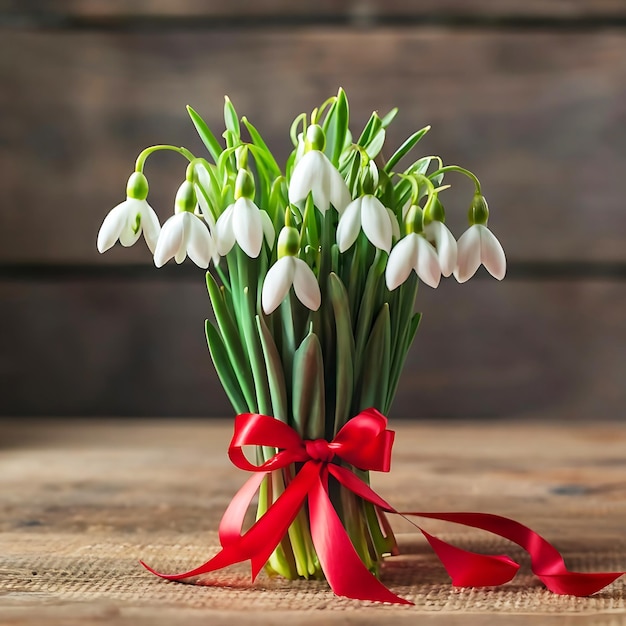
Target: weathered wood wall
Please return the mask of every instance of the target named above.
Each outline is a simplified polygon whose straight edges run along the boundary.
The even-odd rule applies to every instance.
[[[372,109],[401,108],[389,145],[428,122],[434,126],[421,148],[472,168],[481,178],[493,211],[491,223],[507,250],[510,272],[502,285],[483,276],[463,287],[449,281],[435,292],[423,286],[417,302],[425,317],[393,412],[398,416],[528,416],[620,419],[626,412],[626,201],[626,3],[621,0],[490,1],[478,0],[316,2],[191,0],[0,2],[0,378],[0,415],[223,415],[229,412],[204,344],[202,323],[209,309],[201,270],[155,271],[145,247],[117,249],[99,257],[94,240],[104,214],[123,197],[124,183],[139,149],[152,143],[171,142],[202,150],[183,108],[189,103],[219,129],[223,95],[228,93],[241,114],[247,114],[283,158],[289,150],[288,123],[299,111],[308,111],[342,85],[347,90],[356,126],[364,123]],[[184,164],[167,155],[148,163],[152,201],[163,219],[168,215]],[[447,206],[455,233],[462,232],[468,188],[462,179]]]

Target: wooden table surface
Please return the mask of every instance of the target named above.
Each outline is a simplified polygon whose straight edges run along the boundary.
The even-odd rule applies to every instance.
[[[420,536],[404,520],[394,521],[403,555],[389,560],[384,569],[384,581],[399,594],[416,602],[414,607],[382,606],[336,598],[323,582],[289,582],[262,576],[252,585],[245,565],[216,574],[199,586],[160,581],[138,565],[139,557],[164,570],[179,570],[198,564],[216,551],[218,523],[222,512],[246,476],[230,465],[225,454],[232,427],[228,421],[72,420],[25,420],[0,427],[0,625],[179,624],[375,624],[586,624],[618,626],[626,624],[626,578],[620,579],[590,599],[551,595],[529,572],[528,563],[519,549],[502,540],[452,525],[425,520],[425,527],[465,548],[507,553],[523,563],[516,579],[501,588],[453,589],[445,572]],[[397,434],[392,473],[374,477],[374,487],[399,509],[486,511],[510,516],[526,523],[555,543],[572,569],[591,571],[626,569],[626,425],[617,423],[586,425],[496,421],[473,423],[395,423]]]

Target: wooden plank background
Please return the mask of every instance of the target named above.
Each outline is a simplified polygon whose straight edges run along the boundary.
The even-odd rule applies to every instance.
[[[0,357],[1,415],[223,415],[229,412],[204,344],[202,323],[209,309],[201,271],[155,271],[145,247],[118,248],[101,257],[95,250],[96,233],[105,213],[123,197],[125,181],[139,150],[152,143],[171,142],[202,151],[183,107],[191,103],[215,129],[221,128],[222,95],[229,94],[241,114],[248,115],[283,159],[289,150],[288,123],[299,111],[308,111],[342,85],[347,91],[356,128],[364,123],[372,110],[400,106],[400,116],[388,139],[391,148],[417,127],[433,124],[422,150],[468,166],[480,176],[493,212],[491,223],[508,252],[510,275],[504,283],[479,279],[463,287],[449,282],[434,292],[423,286],[417,303],[425,318],[394,408],[396,417],[497,417],[506,415],[622,419],[625,411],[626,312],[626,2],[607,0],[510,1],[340,2],[145,1],[133,3],[67,0],[55,2],[0,2]],[[185,165],[171,154],[150,160],[151,201],[164,220]],[[469,187],[462,179],[446,205],[456,234],[462,232]]]

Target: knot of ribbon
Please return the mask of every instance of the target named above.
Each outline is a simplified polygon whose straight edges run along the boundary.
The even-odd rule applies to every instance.
[[[494,514],[463,512],[399,512],[384,500],[354,473],[335,461],[340,460],[362,470],[389,472],[394,432],[387,429],[387,419],[375,409],[367,409],[348,421],[333,440],[303,440],[294,429],[270,416],[249,413],[238,415],[228,453],[233,464],[254,474],[237,493],[227,508],[219,526],[220,551],[208,561],[193,570],[177,574],[162,574],[142,562],[149,571],[167,580],[179,580],[211,572],[250,559],[254,580],[288,531],[304,503],[308,501],[311,537],[322,569],[331,588],[337,595],[362,600],[406,604],[413,604],[398,596],[382,584],[365,566],[358,555],[329,497],[329,475],[364,500],[373,504],[383,520],[386,513],[435,519],[459,524],[487,531],[516,543],[529,553],[533,573],[554,593],[581,596],[593,594],[620,577],[624,572],[600,573],[580,573],[567,570],[562,555],[547,540],[519,522]],[[506,555],[484,555],[468,551],[444,542],[409,520],[424,535],[450,576],[454,586],[495,586],[511,581],[520,566]],[[303,465],[270,507],[247,531],[243,532],[244,518],[255,494],[266,476],[293,463]],[[279,451],[270,459],[259,465],[251,464],[242,450],[249,445],[274,447]]]

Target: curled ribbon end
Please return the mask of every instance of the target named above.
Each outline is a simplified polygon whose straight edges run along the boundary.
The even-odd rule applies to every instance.
[[[551,592],[561,595],[571,595],[581,597],[589,596],[599,591],[619,578],[624,573],[587,573],[569,572],[569,573],[554,575],[544,575],[538,576],[544,584]]]

